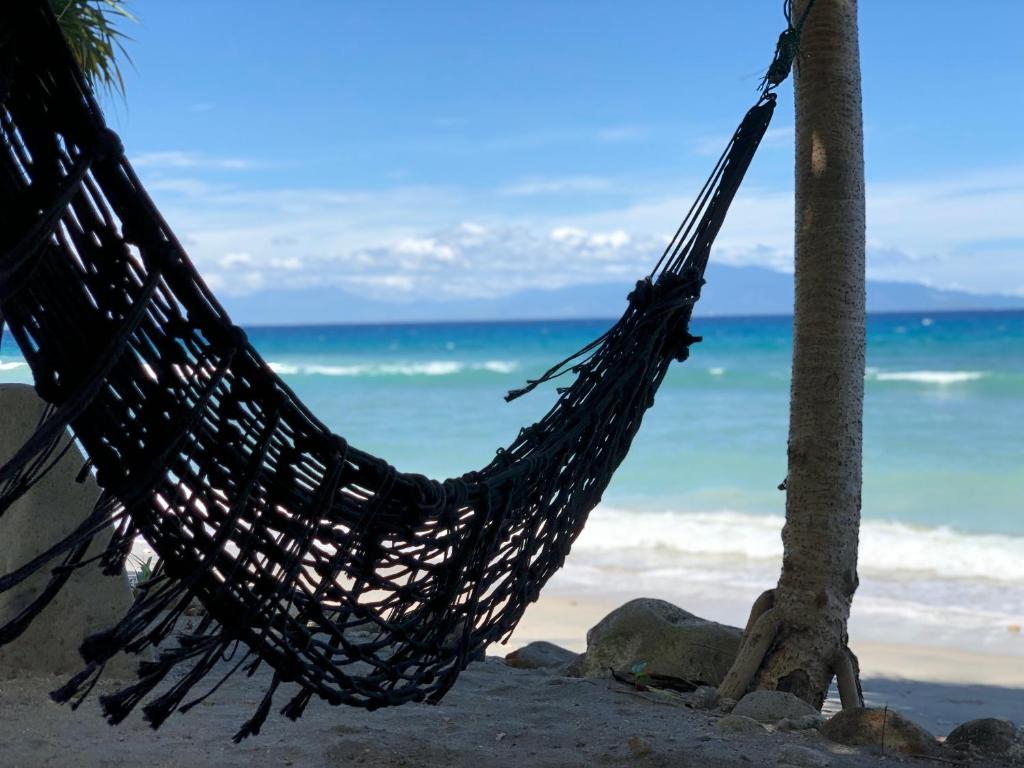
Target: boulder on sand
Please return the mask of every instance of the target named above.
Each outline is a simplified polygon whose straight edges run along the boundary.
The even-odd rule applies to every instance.
[[[78,650],[85,636],[110,627],[123,617],[133,601],[127,575],[105,576],[95,563],[75,571],[65,586],[19,638],[0,648],[0,678],[76,673],[85,666]],[[39,555],[78,526],[92,510],[100,492],[91,475],[80,483],[75,480],[85,460],[74,445],[70,447],[47,474],[0,517],[0,575],[7,574]],[[0,384],[0,467],[15,453],[38,426],[45,404],[28,385]],[[50,569],[45,568],[9,591],[0,593],[0,626],[17,616],[50,581]],[[118,677],[133,677],[139,660],[121,653],[109,661],[103,674]],[[85,559],[102,552],[112,535],[105,531],[95,537]]]
[[[1001,760],[1012,765],[1024,765],[1024,730],[1009,721],[995,718],[983,718],[970,721],[957,726],[946,738],[946,744],[958,750],[973,753],[982,757]]]
[[[678,678],[697,684],[718,686],[738,653],[742,630],[703,619],[665,601],[640,597],[625,604],[608,615],[587,633],[587,652],[571,667],[571,674],[582,677],[599,677],[608,675],[610,670],[627,673],[642,664],[642,674]]]
[[[580,655],[552,643],[544,641],[534,641],[506,655],[505,662],[508,666],[523,669],[534,669],[543,668],[552,669],[563,668],[576,660]]]
[[[873,746],[884,752],[897,752],[914,755],[933,755],[938,749],[938,743],[933,735],[907,718],[890,710],[870,708],[850,708],[841,711],[829,719],[821,728],[821,734],[833,742],[849,746]]]

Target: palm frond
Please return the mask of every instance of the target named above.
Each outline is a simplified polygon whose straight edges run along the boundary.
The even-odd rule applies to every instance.
[[[135,17],[126,8],[127,0],[49,0],[63,32],[80,67],[95,89],[112,91],[124,96],[124,82],[118,59],[122,57],[131,64],[131,60],[123,44],[130,39],[117,28],[117,24],[124,21],[136,21]]]

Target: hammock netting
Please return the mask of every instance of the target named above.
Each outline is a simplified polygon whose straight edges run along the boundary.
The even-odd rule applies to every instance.
[[[776,99],[769,89],[743,119],[694,205],[650,275],[637,283],[623,315],[604,335],[509,398],[565,373],[571,381],[545,416],[520,434],[484,468],[441,482],[401,471],[348,443],[321,423],[270,369],[214,298],[141,185],[114,133],[110,131],[45,2],[18,0],[0,8],[0,310],[33,373],[36,390],[48,405],[36,432],[0,470],[0,514],[33,486],[66,448],[70,430],[102,490],[98,503],[72,534],[29,563],[0,577],[1,592],[39,571],[50,573],[49,583],[23,611],[0,628],[0,645],[17,637],[79,567],[101,567],[111,574],[122,574],[134,539],[142,537],[160,559],[120,623],[87,639],[81,647],[85,668],[52,695],[79,704],[116,652],[142,653],[137,682],[100,700],[110,722],[120,722],[139,702],[154,728],[224,682],[223,658],[238,650],[226,674],[268,665],[274,674],[266,696],[236,738],[259,732],[280,682],[298,683],[298,692],[280,710],[294,720],[315,694],[330,703],[373,708],[441,698],[476,652],[510,634],[527,606],[559,567],[625,455],[672,361],[685,359],[693,341],[688,325],[714,238],[772,115]],[[196,598],[206,610],[195,629],[182,634],[177,620]],[[91,539],[114,532],[99,558],[85,557]]]

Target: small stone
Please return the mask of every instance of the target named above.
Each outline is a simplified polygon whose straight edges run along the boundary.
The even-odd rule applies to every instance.
[[[890,710],[863,708],[843,709],[822,725],[821,733],[831,741],[850,746],[873,746],[881,751],[920,755],[934,754],[939,747],[934,736],[907,718]]]
[[[718,688],[710,686],[699,686],[689,695],[688,700],[690,704],[694,709],[709,710],[716,707],[718,699]]]
[[[1010,721],[994,718],[983,718],[970,721],[957,726],[946,738],[946,744],[960,750],[973,752],[984,757],[1002,760],[1012,765],[1024,765],[1024,729],[1019,729]]]
[[[543,641],[529,643],[523,647],[506,655],[505,662],[508,666],[523,669],[552,668],[565,667],[577,659],[578,654],[551,643]]]
[[[634,756],[639,757],[647,755],[652,752],[652,745],[644,739],[638,736],[633,736],[628,739],[628,746],[630,753]]]
[[[733,709],[733,714],[741,715],[752,718],[761,722],[774,723],[784,719],[797,719],[808,716],[815,716],[819,714],[814,707],[791,693],[782,691],[754,691],[742,697]]]
[[[776,730],[781,731],[794,731],[813,730],[821,728],[826,719],[823,715],[816,713],[813,715],[808,715],[797,718],[784,718],[776,723]]]
[[[718,711],[725,713],[731,713],[735,707],[737,702],[733,699],[729,698],[718,698],[714,703],[714,708]]]
[[[761,723],[751,718],[740,715],[730,714],[719,719],[716,724],[716,729],[722,733],[739,734],[762,734],[767,733],[767,728]]]
[[[833,761],[831,757],[817,750],[807,747],[791,744],[786,744],[779,748],[777,755],[777,765],[796,768],[825,768],[831,765]]]

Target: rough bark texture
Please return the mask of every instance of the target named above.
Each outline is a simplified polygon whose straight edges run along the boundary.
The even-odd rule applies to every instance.
[[[820,708],[836,668],[844,667],[849,688],[849,659],[856,674],[856,663],[846,651],[848,615],[857,582],[857,554],[860,517],[865,309],[865,227],[862,126],[856,0],[817,0],[805,24],[796,73],[796,206],[794,346],[783,567],[771,605],[775,635],[752,680],[757,688],[789,691]],[[764,642],[746,644],[735,667],[750,666]],[[751,680],[738,674],[730,680],[732,697]],[[807,0],[795,1],[793,17],[799,19]]]

